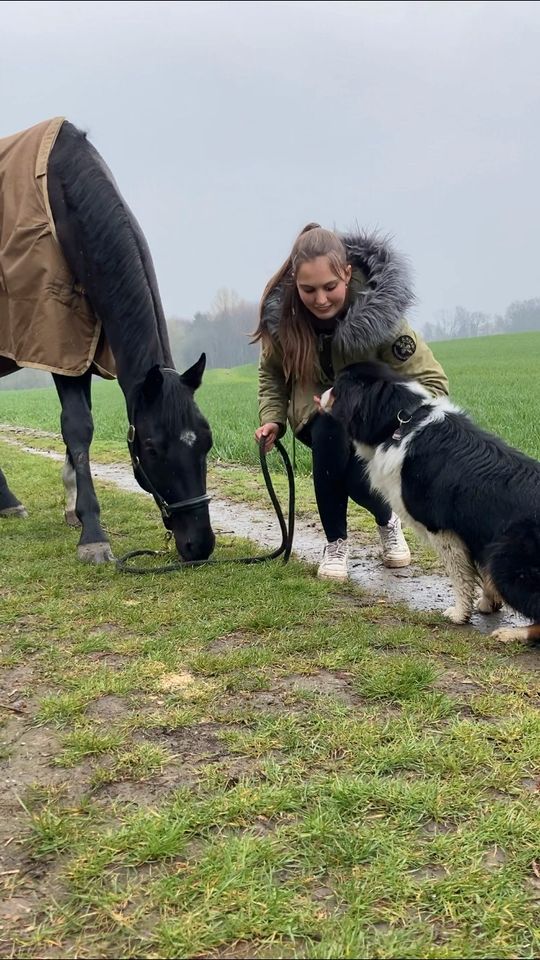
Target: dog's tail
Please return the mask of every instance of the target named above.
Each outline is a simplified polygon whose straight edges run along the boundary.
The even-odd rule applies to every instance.
[[[534,624],[540,624],[540,520],[528,519],[515,522],[509,526],[506,532],[492,547],[486,569],[504,600],[517,611],[532,620]]]

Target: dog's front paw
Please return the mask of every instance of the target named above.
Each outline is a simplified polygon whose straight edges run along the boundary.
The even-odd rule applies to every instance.
[[[448,608],[444,611],[443,616],[450,621],[455,624],[463,624],[467,623],[470,618],[463,610],[459,608],[454,606]]]
[[[488,597],[482,596],[477,601],[475,605],[475,609],[482,614],[488,615],[498,611],[502,608],[502,602],[489,599]]]

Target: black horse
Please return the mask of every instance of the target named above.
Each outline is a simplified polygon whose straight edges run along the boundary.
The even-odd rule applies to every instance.
[[[64,120],[49,155],[47,174],[48,197],[60,248],[76,283],[81,286],[95,316],[99,318],[115,359],[118,381],[125,397],[129,423],[128,444],[137,483],[153,495],[183,560],[207,559],[216,541],[210,523],[206,487],[206,458],[212,444],[210,427],[193,400],[205,367],[205,355],[181,375],[174,368],[162,305],[150,252],[140,226],[120,194],[109,169],[83,132]],[[81,377],[52,373],[61,404],[61,429],[67,452],[63,475],[66,492],[66,521],[83,526],[77,550],[80,560],[97,563],[113,559],[109,541],[100,521],[100,510],[91,475],[89,453],[93,432],[91,409],[91,367]],[[0,469],[0,515],[25,516],[25,509],[11,491]]]

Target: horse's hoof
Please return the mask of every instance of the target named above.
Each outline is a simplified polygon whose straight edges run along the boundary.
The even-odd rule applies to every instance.
[[[73,510],[64,512],[65,521],[68,526],[72,527],[81,528],[81,523],[77,516],[76,512]]]
[[[79,560],[86,563],[100,564],[114,561],[114,557],[108,542],[99,542],[95,543],[79,545],[77,549]]]
[[[7,507],[0,510],[0,516],[5,518],[10,517],[15,517],[20,519],[24,519],[28,518],[28,512],[21,503],[19,505],[11,507]]]

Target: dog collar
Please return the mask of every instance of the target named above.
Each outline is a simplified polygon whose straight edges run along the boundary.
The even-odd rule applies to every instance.
[[[403,410],[399,410],[397,414],[398,425],[395,429],[391,436],[391,439],[398,441],[403,438],[402,427],[411,422],[413,416],[424,404],[424,399],[423,401],[409,411],[409,409]]]
[[[396,440],[400,440],[402,437],[401,427],[405,424],[409,423],[412,418],[412,413],[406,418],[402,417],[402,414],[406,411],[400,410],[397,415],[398,422],[399,424],[392,435],[392,439]]]

